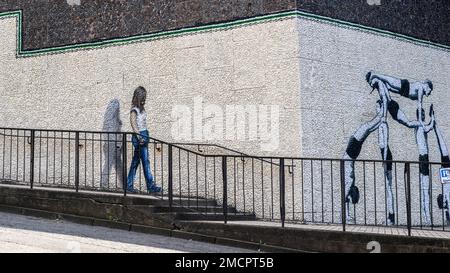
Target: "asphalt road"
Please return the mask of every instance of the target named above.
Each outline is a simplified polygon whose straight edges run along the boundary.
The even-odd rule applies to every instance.
[[[60,220],[51,220],[0,212],[0,252],[5,253],[12,253],[16,252],[25,253],[78,253],[115,253],[113,252],[125,253],[129,252],[134,253],[225,253],[248,252],[248,250],[169,237],[131,232],[103,227],[98,227],[78,224]]]

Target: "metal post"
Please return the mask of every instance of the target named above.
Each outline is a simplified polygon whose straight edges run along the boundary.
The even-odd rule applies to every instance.
[[[346,161],[342,160],[340,162],[340,170],[341,190],[341,206],[342,222],[343,232],[347,231],[346,230],[346,205],[345,186],[345,162]]]
[[[282,225],[283,229],[285,225],[285,159],[281,157],[280,162],[279,168],[279,172],[280,178],[279,176],[280,182],[280,213]]]
[[[122,136],[122,174],[123,186],[124,196],[126,196],[127,188],[127,133],[123,133]]]
[[[31,137],[30,142],[31,147],[30,156],[30,188],[33,189],[34,179],[34,161],[35,143],[35,130],[31,130]]]
[[[75,182],[76,192],[80,191],[79,190],[79,132],[76,132],[75,137]]]
[[[227,198],[228,200],[227,191],[227,158],[226,156],[222,156],[222,167],[223,185],[223,209],[224,221],[225,225],[227,222],[227,215],[228,209]]]
[[[405,163],[405,168],[404,173],[405,181],[406,195],[407,217],[407,222],[408,236],[411,236],[411,231],[412,227],[411,220],[411,192],[410,173],[410,165],[409,163]]]
[[[169,206],[170,212],[172,212],[173,200],[173,159],[172,146],[170,143],[168,146],[168,190]]]

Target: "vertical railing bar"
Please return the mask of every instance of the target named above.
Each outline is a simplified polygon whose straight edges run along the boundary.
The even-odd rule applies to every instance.
[[[30,188],[33,189],[34,181],[34,159],[35,141],[35,131],[33,130],[31,130],[31,135],[30,140],[31,144],[30,149]]]
[[[23,182],[25,182],[26,178],[26,132],[24,129],[23,133],[24,137],[23,142]]]
[[[94,135],[95,134],[91,133],[91,168],[91,187],[94,188],[95,188],[94,179],[95,181],[95,166],[94,161],[95,163],[94,140]]]
[[[168,191],[169,207],[169,211],[172,212],[173,210],[173,153],[172,146],[170,143],[168,146]]]
[[[419,187],[419,209],[420,223],[420,227],[421,231],[423,229],[422,214],[422,189],[420,184]],[[421,176],[420,171],[420,164],[422,163],[419,163],[419,168],[418,181],[421,181],[420,174]]]
[[[70,186],[70,179],[71,163],[70,165],[71,161],[71,155],[70,151],[71,151],[70,147],[72,146],[70,146],[71,140],[71,132],[69,132],[68,135],[68,186]]]
[[[293,216],[292,221],[295,221],[295,192],[294,185],[295,187],[294,166],[294,159],[291,159],[291,165],[292,171],[291,175],[292,193],[292,214]]]
[[[366,161],[363,161],[363,184],[364,190],[363,188],[364,194],[364,225],[367,225],[367,201],[366,184]]]
[[[114,148],[113,146],[114,151],[114,155],[115,165],[114,163],[115,169],[115,190],[119,189],[118,188],[118,176],[119,172],[118,159],[118,135],[116,132],[114,135]]]
[[[46,168],[45,183],[48,184],[48,152],[49,136],[49,131],[47,131],[46,134]]]
[[[385,208],[384,215],[385,213],[385,225],[387,228],[388,224],[388,213],[387,194],[388,196],[387,190],[388,192],[387,183],[386,184],[388,177],[386,176],[387,166],[387,164],[389,163],[385,162],[383,164],[384,169],[386,170],[384,176],[384,184],[385,194],[384,198]]]
[[[181,149],[178,148],[178,172],[179,180],[178,178],[179,186],[179,198],[180,204],[181,206],[182,198],[182,192],[181,188],[182,190],[181,181]]]
[[[354,221],[353,221],[355,225],[357,223],[357,219],[356,208],[356,204],[353,204],[353,211]],[[355,167],[357,165],[356,161],[355,163]]]
[[[208,213],[208,189],[207,185],[208,187],[207,178],[207,158],[209,157],[204,157],[205,166],[204,164],[205,172],[205,179],[204,177],[205,185],[205,197],[206,203],[205,201],[206,207],[206,213]]]
[[[302,222],[305,222],[305,207],[304,196],[305,198],[304,189],[304,163],[302,158],[301,161],[301,187],[302,205]]]
[[[281,158],[279,164],[279,170],[280,190],[280,215],[282,226],[283,229],[285,226],[285,169],[284,171],[285,163],[285,159],[283,158]]]
[[[313,160],[310,160],[311,179],[311,219],[313,223],[315,222],[314,213],[314,181],[313,164]]]
[[[270,161],[270,165],[271,179],[271,219],[274,219],[274,198],[273,181],[273,162],[271,157]]]
[[[396,226],[399,226],[398,219],[399,210],[398,207],[398,190],[397,167],[397,162],[394,163],[395,181],[394,179],[395,183],[396,197],[396,207],[395,214],[396,212],[396,217],[395,222],[396,220]]]
[[[264,161],[261,160],[261,191],[262,207],[262,217],[264,220],[264,202],[265,204],[264,195],[264,170],[263,166]]]
[[[375,216],[374,214],[375,226],[376,226],[378,221],[377,220],[377,203],[376,194],[377,190],[376,183],[376,164],[377,163],[373,162],[373,166],[374,182],[374,210]]]
[[[411,236],[412,223],[411,222],[411,192],[410,173],[410,165],[409,163],[405,163],[405,186],[407,193],[407,222],[408,236]]]
[[[56,184],[56,131],[54,131],[53,134],[53,184]]]
[[[2,179],[6,178],[5,177],[5,161],[6,163],[5,157],[6,141],[6,129],[3,129],[3,143],[2,147],[3,152],[2,159]]]
[[[111,139],[110,138],[111,136],[109,132],[107,133],[106,134],[107,138],[106,149],[107,151],[105,157],[106,155],[106,174],[102,174],[102,175],[106,175],[107,187],[108,191],[110,188],[110,169],[111,171],[110,164],[110,143]],[[102,135],[104,135],[103,133]],[[103,169],[105,169],[104,167]]]
[[[19,173],[19,138],[20,140],[19,130],[16,130],[17,135],[16,142],[16,180],[18,183],[19,179],[19,175],[18,177]]]
[[[42,131],[38,131],[39,133],[39,147],[38,164],[38,183],[41,183],[41,165],[42,151],[41,153],[42,147],[41,149],[42,143]]]
[[[79,134],[78,130],[75,134],[75,184],[76,192],[79,192]]]
[[[429,166],[429,202],[428,206],[430,209],[430,214],[431,226],[431,230],[434,230],[434,226],[433,211],[432,200],[433,200],[432,196],[433,198],[432,178],[433,178],[432,171],[432,165],[429,163],[428,162]]]
[[[345,182],[345,165],[344,160],[341,160],[340,163],[340,167],[341,195],[341,213],[342,229],[344,233],[346,230],[346,220],[347,222],[346,215],[346,209]]]
[[[196,182],[195,180],[196,188],[196,202],[197,212],[199,209],[199,187],[198,170],[198,156],[199,155],[195,154],[195,161],[196,166],[195,170],[196,174]]]
[[[254,158],[251,158],[252,162],[252,172],[251,170],[252,178],[252,202],[253,210],[253,214],[256,214],[255,209],[255,188],[254,173],[255,175],[254,170]]]
[[[122,143],[121,147],[122,153],[122,180],[123,186],[122,184],[124,196],[126,196],[127,190],[127,147],[127,133],[123,133],[122,136]]]
[[[63,141],[64,137],[63,139],[63,133],[61,130],[61,147],[60,151],[61,155],[60,160],[60,185],[64,184],[63,183],[63,143],[64,145]]]
[[[214,182],[213,186],[214,200],[216,200],[216,157],[213,157],[213,184]],[[216,215],[216,210],[214,210],[214,211]]]
[[[236,162],[236,157],[233,157],[233,184],[234,188],[233,192],[234,198],[234,207],[235,209],[234,214],[237,214],[237,197],[236,199],[237,191],[237,185],[236,181],[237,179]]]
[[[10,138],[9,145],[9,179],[12,180],[13,180],[12,177],[12,154],[13,154],[12,150],[12,146],[13,140],[12,142],[13,135],[13,131],[11,128],[10,133],[10,135],[9,140]]]
[[[157,178],[156,171],[157,173],[156,166],[156,149],[157,151],[156,146],[157,146],[156,141],[153,141],[153,166],[154,176],[153,174],[154,178],[154,183],[157,183]],[[141,180],[141,176],[139,179]],[[140,171],[139,173],[141,173]]]
[[[246,159],[242,158],[242,180],[243,184],[242,182],[243,199],[243,208],[244,214],[246,211],[246,204],[245,187],[245,160]]]
[[[103,162],[103,150],[102,152],[103,146],[103,134],[99,133],[101,134],[97,134],[99,137],[99,159],[100,157],[99,164],[99,171],[100,177],[99,175],[100,184],[102,180],[104,175],[103,172],[102,168]],[[100,185],[100,189],[102,187],[101,183]],[[106,159],[105,161],[107,161]]]
[[[84,136],[84,185],[86,189],[87,187],[87,134],[85,131]]]
[[[333,160],[330,160],[331,178],[331,222],[334,223],[334,183],[333,166]]]
[[[227,224],[228,208],[228,204],[227,185],[227,160],[226,156],[222,156],[222,168],[223,188],[223,209],[224,223]]]
[[[165,144],[161,143],[161,180],[160,185],[161,183],[161,198],[164,199],[164,149],[164,145]]]
[[[444,188],[444,184],[441,183],[441,190],[442,196],[443,208],[441,209],[442,225],[442,230],[445,231],[445,225],[446,225],[444,212],[445,208],[443,207],[445,207],[445,203]]]
[[[190,189],[190,165],[189,167],[190,163],[190,153],[189,151],[185,152],[187,153],[187,172],[188,182],[187,180],[188,188],[188,195],[187,198],[188,196],[187,204],[188,202],[188,207],[190,207],[190,194],[191,196]]]
[[[324,190],[323,183],[323,160],[320,160],[321,170],[321,208],[322,212],[321,210],[322,218],[322,224],[324,221],[324,199],[323,188]]]

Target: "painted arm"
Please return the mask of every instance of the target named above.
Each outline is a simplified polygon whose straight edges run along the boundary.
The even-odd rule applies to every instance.
[[[431,131],[435,126],[435,119],[433,103],[430,107],[430,115],[431,119],[429,123],[427,124],[429,125],[424,126],[424,130],[426,134],[427,133]]]
[[[138,129],[137,122],[137,113],[135,111],[131,111],[130,116],[130,122],[132,129],[134,133],[138,134],[140,133]]]
[[[391,100],[388,89],[387,88],[385,84],[379,80],[375,80],[374,83],[378,88],[380,99],[381,97],[382,105],[382,109],[381,107],[382,113],[382,121],[385,122],[387,118],[388,106],[389,101]]]
[[[140,132],[138,128],[137,121],[137,115],[136,111],[131,111],[130,116],[130,121],[133,132],[136,133],[137,139],[138,137],[139,142],[143,142],[143,138],[140,136]]]
[[[424,93],[422,88],[421,87],[418,91],[418,109],[423,109],[423,99]],[[422,110],[420,110],[418,114],[418,121],[419,121],[421,125],[425,127],[424,123],[423,122]]]

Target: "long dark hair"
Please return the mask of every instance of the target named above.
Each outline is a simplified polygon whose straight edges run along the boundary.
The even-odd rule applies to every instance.
[[[140,112],[145,111],[144,105],[142,103],[143,100],[145,100],[147,92],[145,88],[141,86],[140,86],[135,89],[132,100],[132,107],[136,107],[139,108]]]

